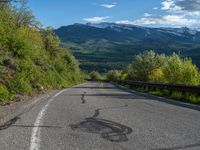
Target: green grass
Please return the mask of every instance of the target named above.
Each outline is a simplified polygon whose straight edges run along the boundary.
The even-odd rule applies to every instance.
[[[184,93],[179,91],[175,91],[171,92],[170,91],[165,89],[163,90],[157,89],[153,90],[152,88],[144,87],[146,88],[142,87],[133,87],[127,86],[130,88],[140,92],[148,93],[153,95],[165,97],[180,101],[185,102],[196,104],[200,104],[200,96],[199,96],[196,94],[190,93],[188,92]]]
[[[5,86],[1,85],[0,86],[0,102],[4,102],[3,103],[8,101],[12,99],[13,97],[13,96]]]

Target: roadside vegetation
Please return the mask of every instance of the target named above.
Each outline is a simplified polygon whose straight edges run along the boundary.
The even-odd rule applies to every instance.
[[[95,81],[99,81],[102,80],[102,76],[99,72],[95,71],[92,71],[89,75],[89,80]]]
[[[35,19],[30,10],[26,7],[26,2],[23,1],[18,3],[0,3],[0,103],[5,103],[12,100],[16,99],[16,97],[24,95],[32,95],[46,89],[50,89],[67,87],[78,83],[83,81],[83,75],[80,70],[78,61],[74,57],[68,50],[60,47],[60,42],[58,38],[54,34],[51,28],[47,28],[45,29],[41,28],[41,24]]]
[[[192,63],[192,60],[188,58],[181,58],[181,56],[175,53],[171,54],[173,55],[168,56],[164,54],[156,54],[156,53],[152,51],[148,51],[137,55],[136,55],[132,63],[127,66],[124,70],[112,70],[108,72],[106,76],[107,80],[115,82],[127,80],[139,81],[159,83],[177,85],[199,86],[200,84],[200,73],[198,67]],[[188,101],[194,103],[200,103],[200,97],[197,95],[188,93],[184,93],[176,91],[170,92],[172,91],[147,88],[140,87],[142,88],[136,88],[136,90],[162,96],[165,96],[173,98],[180,100]]]

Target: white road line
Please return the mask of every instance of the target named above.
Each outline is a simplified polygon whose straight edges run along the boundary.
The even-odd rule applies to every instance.
[[[49,105],[54,99],[55,98],[62,93],[68,90],[66,89],[64,90],[63,90],[58,93],[52,97],[42,109],[39,113],[35,121],[34,126],[32,131],[31,142],[30,146],[30,150],[40,150],[40,127],[38,127],[42,124],[43,116],[44,116],[47,109]]]
[[[40,140],[41,142],[40,135],[40,126],[42,125],[43,121],[43,116],[44,116],[47,109],[49,105],[54,99],[55,98],[64,92],[70,89],[72,88],[70,88],[68,89],[66,89],[61,91],[52,97],[51,98],[47,103],[42,109],[39,113],[35,121],[34,126],[32,130],[32,133],[30,145],[30,150],[40,150]],[[78,86],[73,86],[75,87],[80,86],[80,85],[76,85]],[[84,84],[80,84],[82,85]]]

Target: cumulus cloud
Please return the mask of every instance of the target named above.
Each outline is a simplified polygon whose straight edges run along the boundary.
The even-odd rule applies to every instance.
[[[162,8],[160,9],[165,10],[170,10],[171,7],[174,6],[174,2],[170,0],[165,0],[167,1],[164,1],[160,4],[162,4]]]
[[[88,22],[92,22],[96,23],[100,22],[105,21],[105,20],[111,18],[108,16],[98,16],[94,17],[88,18],[83,18],[84,21]]]
[[[165,1],[164,1],[160,4],[162,4],[161,10],[169,11],[178,12],[182,10],[182,8],[180,6],[176,5],[174,1],[172,0],[167,0]]]

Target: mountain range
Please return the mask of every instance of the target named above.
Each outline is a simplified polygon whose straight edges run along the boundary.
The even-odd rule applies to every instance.
[[[63,46],[70,48],[75,57],[80,61],[82,69],[87,70],[85,71],[97,70],[101,72],[104,72],[111,69],[120,69],[124,67],[131,62],[132,62],[134,55],[147,50],[154,50],[155,52],[169,54],[175,52],[185,57],[191,57],[196,65],[200,68],[200,31],[196,29],[192,29],[184,27],[180,28],[154,28],[132,25],[109,23],[104,23],[94,24],[90,23],[84,24],[75,24],[67,26],[62,26],[54,31],[61,40]]]

